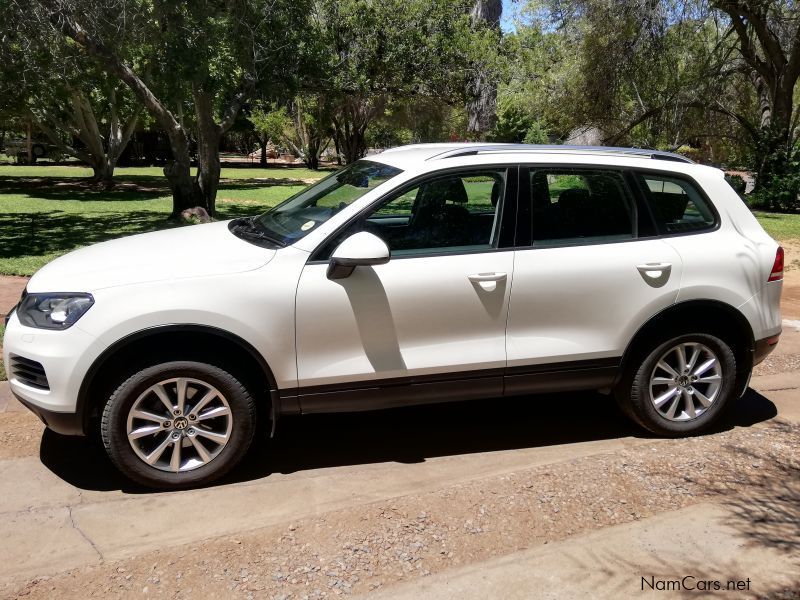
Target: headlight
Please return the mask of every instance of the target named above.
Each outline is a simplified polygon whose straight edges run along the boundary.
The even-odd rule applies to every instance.
[[[67,329],[89,310],[94,303],[94,299],[90,294],[76,293],[28,293],[23,298],[17,308],[17,315],[22,324],[30,327],[60,330]]]

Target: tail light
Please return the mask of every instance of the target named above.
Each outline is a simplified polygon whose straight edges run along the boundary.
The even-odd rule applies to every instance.
[[[770,274],[768,280],[768,282],[778,281],[783,279],[784,263],[784,249],[779,246],[777,250],[775,260]]]

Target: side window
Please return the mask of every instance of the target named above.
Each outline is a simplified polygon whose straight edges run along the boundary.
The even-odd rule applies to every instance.
[[[699,231],[712,228],[715,222],[714,215],[707,203],[694,185],[685,180],[671,177],[640,174],[645,192],[654,217],[660,229],[665,233],[675,233]]]
[[[637,236],[635,203],[621,172],[590,169],[532,168],[530,172],[530,186],[532,198],[532,229],[534,246],[563,245],[626,240]]]
[[[388,199],[362,216],[327,244],[318,258],[328,258],[337,245],[357,231],[368,231],[385,240],[393,256],[399,256],[438,252],[467,252],[494,248],[498,244],[502,199],[505,194],[507,175],[506,168],[435,177]]]

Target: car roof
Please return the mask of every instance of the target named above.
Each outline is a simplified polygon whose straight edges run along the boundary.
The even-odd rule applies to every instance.
[[[424,162],[480,155],[514,155],[517,161],[522,158],[553,156],[568,158],[569,162],[580,162],[580,157],[605,157],[632,158],[648,160],[660,160],[675,163],[694,164],[691,160],[678,154],[648,149],[586,146],[473,143],[442,143],[440,144],[419,144],[396,147],[368,157],[402,169],[419,168]]]

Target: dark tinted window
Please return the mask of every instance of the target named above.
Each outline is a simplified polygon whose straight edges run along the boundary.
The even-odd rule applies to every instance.
[[[708,229],[714,226],[715,221],[714,216],[707,203],[694,185],[683,179],[662,176],[646,175],[640,175],[646,195],[654,217],[662,232],[667,233],[691,232]]]
[[[587,169],[535,168],[530,170],[532,202],[532,228],[534,245],[553,245],[619,241],[634,238],[636,234],[636,215],[635,204],[621,172]]]

